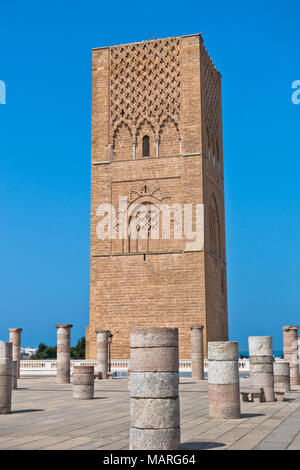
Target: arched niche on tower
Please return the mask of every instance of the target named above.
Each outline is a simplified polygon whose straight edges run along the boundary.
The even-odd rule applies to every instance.
[[[220,221],[218,207],[215,195],[213,194],[211,197],[209,205],[209,248],[212,254],[222,259],[221,239],[220,230]]]
[[[172,156],[180,154],[180,137],[177,125],[173,120],[168,118],[164,121],[160,127],[159,134],[159,156]]]
[[[113,160],[128,160],[132,159],[133,151],[133,140],[130,128],[124,122],[119,125],[114,134],[113,143]]]

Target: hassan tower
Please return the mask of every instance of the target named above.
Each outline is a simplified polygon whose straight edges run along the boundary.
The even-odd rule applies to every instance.
[[[96,330],[110,330],[113,335],[111,357],[116,359],[129,358],[130,328],[139,326],[179,327],[180,358],[190,358],[190,325],[204,325],[205,352],[208,341],[228,340],[228,334],[224,192],[222,126],[221,76],[207,52],[200,34],[189,35],[93,49],[92,60],[92,125],[90,320],[86,333],[86,358],[96,358]],[[106,235],[102,236],[101,228],[104,220],[108,220]],[[116,209],[110,212],[102,209],[110,206]],[[162,228],[169,221],[169,233]]]

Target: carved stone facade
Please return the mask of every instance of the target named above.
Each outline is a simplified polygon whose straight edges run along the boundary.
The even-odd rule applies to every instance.
[[[154,40],[93,50],[92,164],[90,324],[86,332],[88,358],[96,358],[96,330],[111,330],[113,337],[111,352],[113,358],[129,358],[129,332],[132,327],[179,327],[180,358],[190,358],[190,324],[204,325],[204,348],[206,354],[207,341],[228,340],[223,162],[222,140],[221,77],[210,59],[200,34],[187,36]],[[192,205],[194,211],[197,204],[204,206],[204,241],[196,246],[187,243],[186,234],[178,236],[182,227],[182,210],[185,205]],[[104,218],[98,206],[102,204],[112,204],[116,209],[111,221],[111,227],[115,235],[104,239],[99,238],[99,222]],[[166,237],[162,229],[165,216],[170,220],[170,238]],[[191,228],[196,224],[194,214]]]
[[[113,136],[113,143],[115,148],[123,128],[127,130],[132,142],[137,142],[138,137],[142,134],[145,127],[150,128],[156,142],[158,141],[166,126],[170,125],[176,129],[178,141],[180,136],[179,129],[180,107],[180,47],[178,38],[171,38],[166,40],[159,40],[112,47],[110,51],[110,94],[111,128]],[[125,160],[129,156],[125,154]]]

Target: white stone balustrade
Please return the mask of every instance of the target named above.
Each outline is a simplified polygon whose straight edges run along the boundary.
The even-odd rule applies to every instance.
[[[56,376],[56,359],[50,360],[20,360],[20,371],[22,377],[27,376],[39,375],[52,376]],[[125,359],[112,359],[111,362],[111,372],[123,372],[127,371],[128,365],[129,360]],[[71,374],[73,371],[73,366],[79,366],[83,365],[90,366],[96,366],[96,360],[71,360]],[[179,362],[179,372],[191,372],[191,359],[180,359]],[[240,372],[249,372],[249,359],[244,359],[239,361],[239,366]],[[204,369],[207,373],[207,361],[205,358],[204,363]]]

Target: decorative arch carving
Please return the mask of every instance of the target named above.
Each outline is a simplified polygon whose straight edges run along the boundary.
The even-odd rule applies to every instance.
[[[162,219],[161,204],[172,207],[172,198],[168,192],[158,187],[145,183],[137,185],[130,190],[123,205],[116,215],[116,223],[114,228],[117,234],[123,220],[127,219],[128,231],[128,238],[122,239],[118,244],[122,253],[145,253],[151,251],[162,251],[172,245],[174,240],[162,240]],[[171,232],[178,223],[176,215],[170,211]],[[131,222],[133,222],[134,236],[130,233]],[[157,231],[157,238],[152,236],[152,231]],[[137,237],[135,227],[139,226]],[[143,236],[147,230],[147,237]]]
[[[175,120],[169,117],[162,122],[159,131],[159,155],[163,156],[180,155],[180,135],[178,126]]]
[[[127,160],[132,158],[133,149],[132,145],[133,139],[131,130],[127,123],[121,121],[115,130],[113,137],[113,156],[114,160]]]

